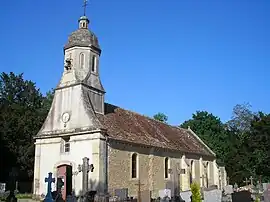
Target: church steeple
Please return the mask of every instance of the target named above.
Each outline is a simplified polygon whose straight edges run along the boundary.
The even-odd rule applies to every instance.
[[[89,20],[87,16],[85,16],[85,8],[87,4],[87,0],[84,0],[84,15],[79,18],[79,28],[75,31],[69,36],[68,41],[64,47],[64,55],[65,53],[64,62],[64,72],[59,87],[68,86],[76,84],[82,85],[87,88],[91,102],[94,111],[100,113],[104,113],[104,97],[105,91],[102,85],[99,73],[99,59],[101,54],[101,50],[99,44],[98,39],[94,33],[89,29]]]

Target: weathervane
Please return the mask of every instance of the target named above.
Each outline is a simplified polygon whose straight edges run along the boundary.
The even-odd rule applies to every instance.
[[[88,3],[88,0],[84,0],[84,5],[83,3],[84,11],[84,17],[86,14],[86,6],[88,5],[87,1]]]

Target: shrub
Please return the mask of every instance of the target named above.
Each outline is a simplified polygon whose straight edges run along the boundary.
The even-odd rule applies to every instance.
[[[28,194],[27,193],[23,194],[16,194],[16,198],[19,199],[30,199],[34,196],[32,194]]]
[[[197,183],[195,182],[191,184],[192,200],[192,202],[202,202],[202,199],[200,191],[200,185]]]

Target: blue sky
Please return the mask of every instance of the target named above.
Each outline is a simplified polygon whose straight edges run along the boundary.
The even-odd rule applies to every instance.
[[[133,0],[91,0],[87,10],[87,14],[91,21],[90,27],[98,36],[102,49],[101,64],[101,75],[103,84],[106,90],[106,101],[142,114],[151,116],[159,111],[168,115],[170,124],[178,124],[190,118],[196,110],[206,110],[218,116],[225,121],[231,117],[233,105],[249,102],[255,111],[260,110],[270,113],[270,67],[270,0],[263,0]],[[9,72],[24,73],[26,79],[34,80],[43,93],[55,87],[60,79],[63,69],[63,46],[67,40],[68,35],[77,28],[77,20],[83,13],[82,0],[48,0],[44,1],[30,0],[25,1],[14,0],[12,1],[2,1],[0,5],[0,57],[1,61],[0,71]]]

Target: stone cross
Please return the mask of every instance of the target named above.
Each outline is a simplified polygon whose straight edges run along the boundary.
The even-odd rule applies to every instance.
[[[138,184],[134,184],[138,186],[138,202],[141,202],[141,185],[143,185],[145,184],[141,184],[140,179],[138,180]]]
[[[230,178],[229,177],[225,178],[227,179],[227,185],[229,185],[229,182]]]
[[[246,185],[247,187],[249,182],[248,180],[249,179],[245,178],[245,181],[243,181]]]
[[[83,194],[87,194],[86,193],[88,190],[88,175],[89,171],[93,172],[94,167],[93,164],[89,165],[89,158],[85,157],[83,159],[83,164],[78,166],[79,173],[80,172],[82,172],[83,176],[82,188]]]
[[[252,176],[248,179],[250,179],[251,186],[253,186],[253,180],[254,178]]]
[[[47,188],[47,193],[44,201],[47,202],[53,202],[53,200],[51,192],[51,188],[52,188],[51,184],[54,183],[55,183],[55,178],[52,177],[52,173],[50,171],[48,174],[48,177],[45,178],[45,183],[48,183]]]
[[[208,189],[208,180],[207,173],[205,177],[204,173],[200,178],[202,179],[202,187],[205,187],[205,183],[204,185],[205,181],[206,178],[206,186]]]

